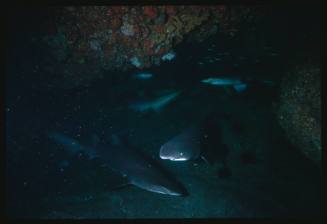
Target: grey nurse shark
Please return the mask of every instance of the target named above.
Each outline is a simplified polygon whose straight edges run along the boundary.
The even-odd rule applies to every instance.
[[[212,77],[205,79],[201,80],[202,83],[208,84],[216,86],[230,86],[234,88],[236,92],[241,92],[245,91],[248,87],[249,84],[254,83],[259,83],[270,86],[274,85],[274,82],[270,80],[266,80],[256,79],[252,77],[249,76],[243,77],[223,76],[215,76],[217,77]]]
[[[184,130],[178,135],[174,137],[162,145],[160,149],[159,155],[161,159],[175,161],[185,161],[199,158],[201,155],[201,132],[199,128],[191,127]]]
[[[48,137],[55,142],[63,146],[66,151],[72,154],[83,152],[91,159],[98,159],[114,171],[118,172],[123,177],[127,178],[128,183],[145,190],[158,193],[176,196],[185,196],[188,194],[185,188],[169,173],[162,167],[153,160],[149,158],[139,150],[132,148],[126,144],[123,144],[118,137],[114,138],[116,140],[111,144],[107,144],[101,143],[94,147],[83,145],[78,141],[63,134],[55,132],[48,132]]]
[[[220,121],[222,118],[221,114],[211,113],[210,112],[200,124],[189,127],[184,129],[177,135],[172,137],[165,142],[161,147],[159,151],[159,155],[161,159],[165,160],[176,161],[185,161],[202,159],[209,164],[217,160],[223,161],[226,157],[228,152],[221,138],[222,134],[221,133]]]
[[[129,108],[135,111],[140,112],[145,112],[151,110],[158,112],[160,111],[166,106],[174,100],[180,95],[181,91],[174,91],[156,98],[151,100],[145,100],[134,102],[129,105]]]

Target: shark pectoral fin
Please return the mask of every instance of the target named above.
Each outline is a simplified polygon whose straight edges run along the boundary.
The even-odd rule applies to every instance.
[[[129,182],[125,182],[127,183],[122,183],[115,185],[108,186],[108,191],[115,191],[120,190],[126,187],[131,186],[131,183]]]
[[[236,92],[242,92],[246,90],[247,86],[247,84],[246,83],[243,83],[239,84],[233,85],[233,89],[234,88]]]
[[[112,170],[110,167],[107,173],[108,176],[105,178],[108,180],[105,185],[105,189],[109,191],[114,191],[119,190],[128,186],[132,184],[131,183],[129,179],[125,176],[122,175],[122,174]]]
[[[210,164],[210,162],[204,157],[206,156],[201,155],[201,157],[200,157],[206,164]]]

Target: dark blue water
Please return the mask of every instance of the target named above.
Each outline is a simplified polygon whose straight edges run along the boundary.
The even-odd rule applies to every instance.
[[[320,170],[304,157],[291,145],[278,125],[273,105],[278,100],[279,82],[287,65],[292,64],[299,45],[312,50],[318,45],[314,40],[319,34],[316,27],[296,11],[284,25],[288,13],[284,12],[281,17],[268,19],[264,24],[258,27],[258,34],[253,36],[242,35],[231,39],[215,36],[200,44],[182,44],[176,48],[177,56],[173,61],[145,70],[154,74],[154,79],[142,81],[129,78],[136,70],[121,73],[108,71],[103,79],[94,81],[87,87],[63,88],[49,84],[56,77],[41,78],[36,66],[50,60],[44,47],[30,40],[36,34],[33,21],[24,26],[12,27],[6,63],[5,96],[6,122],[6,210],[11,217],[56,218],[188,218],[269,217],[315,217],[320,215]],[[188,197],[177,197],[149,192],[132,186],[115,189],[122,179],[98,161],[89,160],[85,154],[70,156],[63,148],[49,140],[46,133],[53,130],[73,136],[86,143],[92,144],[92,135],[107,140],[115,133],[126,135],[130,144],[142,149],[146,154],[158,161],[186,187],[189,193]],[[201,161],[174,162],[159,160],[159,150],[161,145],[187,127],[200,123],[210,114],[215,114],[219,121],[219,144],[226,148],[217,147],[216,155],[224,157],[227,168],[219,157],[212,165]],[[217,74],[247,76],[266,78],[277,84],[273,87],[255,86],[240,94],[230,89],[201,84],[200,80]],[[184,90],[179,97],[159,112],[138,113],[127,108],[131,101],[145,97],[155,97],[168,90]],[[215,52],[227,53],[219,61],[200,66],[199,62],[216,55],[207,50],[215,44]],[[278,55],[274,55],[264,50],[263,45],[270,45]],[[303,27],[311,30],[302,32]],[[307,38],[307,32],[313,34]]]

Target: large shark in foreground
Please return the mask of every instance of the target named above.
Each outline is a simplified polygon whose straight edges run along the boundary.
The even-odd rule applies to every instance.
[[[154,161],[149,158],[141,152],[124,144],[122,144],[119,138],[115,138],[114,144],[103,145],[99,145],[95,147],[91,147],[80,144],[78,141],[65,135],[55,132],[49,132],[48,137],[54,141],[64,146],[68,153],[75,154],[81,152],[85,153],[91,160],[96,158],[104,162],[108,167],[117,172],[128,180],[129,183],[145,190],[157,193],[178,196],[185,196],[188,194],[185,188],[165,170]]]
[[[183,161],[196,160],[200,158],[208,163],[212,163],[215,160],[225,160],[227,154],[227,150],[222,142],[221,137],[221,130],[220,123],[217,118],[221,119],[219,114],[212,113],[207,115],[200,125],[195,125],[182,130],[179,134],[173,137],[164,143],[161,147],[159,151],[159,157],[164,160],[177,161]]]
[[[227,164],[227,158],[229,150],[227,146],[223,143],[222,139],[220,123],[217,119],[219,114],[211,113],[205,118],[204,122],[200,125],[190,127],[183,130],[177,136],[173,137],[166,142],[162,145],[159,151],[159,155],[161,159],[173,161],[182,161],[199,160],[200,158],[208,164],[213,164],[216,162],[221,162],[222,166],[218,171],[218,176],[221,178],[227,178],[232,174]]]
[[[196,158],[200,157],[201,151],[201,142],[202,134],[199,128],[191,127],[184,130],[180,134],[175,137],[174,137],[167,142],[161,146],[159,154],[160,158],[163,159],[174,161],[184,161],[194,159],[198,159]]]

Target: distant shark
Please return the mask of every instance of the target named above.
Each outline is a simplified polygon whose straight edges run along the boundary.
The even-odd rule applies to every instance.
[[[242,78],[242,77],[219,76],[218,76],[216,77],[212,77],[205,79],[201,80],[202,83],[211,84],[211,85],[220,86],[232,86],[235,90],[237,92],[241,92],[245,91],[250,83],[254,83],[256,82],[261,83],[266,85],[270,85],[270,86],[274,84],[272,81],[268,80],[257,80],[253,78],[249,77]]]
[[[138,112],[145,112],[151,110],[157,112],[161,111],[164,107],[170,103],[180,95],[181,91],[175,91],[166,95],[161,96],[155,99],[146,101],[140,101],[132,103],[128,106],[131,109]]]
[[[98,159],[114,171],[118,172],[121,176],[127,178],[128,183],[136,186],[142,189],[153,192],[158,193],[176,196],[185,196],[188,194],[185,188],[169,173],[153,160],[140,151],[130,147],[125,144],[122,144],[121,140],[117,136],[113,136],[113,143],[108,145],[99,143],[99,145],[92,147],[83,145],[76,140],[65,135],[55,132],[48,132],[48,137],[52,140],[64,146],[65,150],[71,154],[84,153],[91,159]]]
[[[151,79],[153,76],[153,74],[148,72],[140,72],[138,73],[137,73],[132,76],[134,79],[145,80]]]
[[[205,83],[217,86],[232,86],[237,92],[241,92],[245,90],[247,87],[247,83],[246,83],[242,80],[238,78],[230,78],[220,77],[216,77],[214,78],[208,78],[201,81],[203,83]]]

